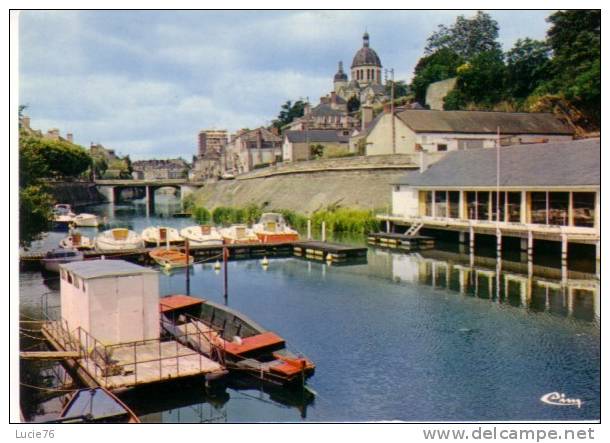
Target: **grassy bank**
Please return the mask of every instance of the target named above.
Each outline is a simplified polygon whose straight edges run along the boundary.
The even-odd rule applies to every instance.
[[[259,220],[263,212],[277,212],[282,214],[289,225],[303,233],[307,228],[307,220],[311,218],[313,231],[321,230],[322,223],[326,223],[326,230],[330,233],[345,233],[360,234],[378,230],[381,224],[375,217],[375,211],[346,208],[329,208],[317,211],[309,216],[291,210],[281,209],[264,209],[255,205],[249,205],[242,208],[226,207],[220,206],[212,210],[193,204],[190,208],[193,214],[193,218],[200,224],[211,223],[224,226],[237,223],[253,224]]]

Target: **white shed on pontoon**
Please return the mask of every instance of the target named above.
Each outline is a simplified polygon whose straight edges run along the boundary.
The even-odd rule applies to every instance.
[[[71,332],[80,327],[93,337],[105,345],[152,339],[159,339],[160,332],[158,273],[154,270],[121,260],[90,260],[60,265],[61,284],[61,314]]]

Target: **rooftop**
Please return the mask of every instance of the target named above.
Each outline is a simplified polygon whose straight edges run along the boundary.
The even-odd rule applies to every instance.
[[[600,138],[594,139],[576,140],[528,145],[515,145],[500,148],[500,187],[523,186],[599,186],[601,181],[601,151]],[[480,148],[470,150],[450,152],[423,172],[410,172],[395,183],[417,187],[496,187],[497,149]]]
[[[286,131],[285,135],[291,143],[315,142],[326,142],[349,143],[349,136],[342,135],[336,130],[308,130],[306,131]]]
[[[60,265],[61,268],[71,272],[75,275],[84,279],[88,279],[123,276],[128,276],[146,274],[158,274],[158,272],[152,269],[138,265],[122,260],[88,260],[84,261],[74,262]]]
[[[395,115],[415,132],[439,132],[462,133],[496,133],[499,127],[502,134],[572,135],[574,131],[550,113],[517,113],[482,111],[454,111],[420,110],[407,109]]]

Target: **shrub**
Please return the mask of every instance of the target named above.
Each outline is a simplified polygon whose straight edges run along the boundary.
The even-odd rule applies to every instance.
[[[198,224],[204,224],[209,222],[211,218],[211,214],[209,210],[204,207],[198,207],[200,206],[193,208],[193,212],[192,217],[196,220]]]

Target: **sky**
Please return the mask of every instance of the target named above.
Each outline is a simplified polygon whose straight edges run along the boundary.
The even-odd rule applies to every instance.
[[[315,106],[320,97],[330,92],[338,61],[342,60],[348,74],[353,56],[362,45],[362,35],[366,29],[370,35],[370,45],[379,55],[384,68],[394,68],[396,80],[410,81],[415,65],[423,53],[427,38],[440,24],[451,25],[458,15],[472,16],[476,11],[443,11],[26,11],[21,13],[19,23],[19,103],[27,105],[25,114],[31,117],[31,127],[43,130],[59,128],[62,134],[73,132],[75,142],[86,147],[96,142],[136,159],[182,157],[190,161],[197,149],[197,133],[203,129],[226,129],[230,131],[267,125],[276,117],[283,103],[308,97]],[[544,39],[549,11],[488,11],[500,26],[499,38],[505,52],[520,38]]]

